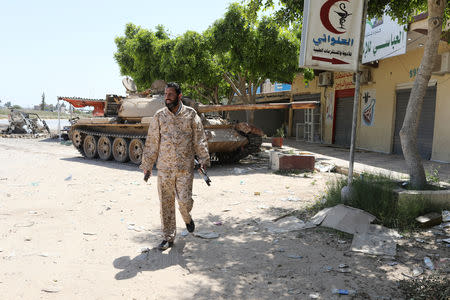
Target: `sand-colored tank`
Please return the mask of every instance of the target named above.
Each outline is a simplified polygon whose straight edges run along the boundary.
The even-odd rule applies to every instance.
[[[98,157],[103,160],[109,160],[113,159],[119,162],[125,162],[129,160],[136,164],[140,164],[150,121],[157,110],[165,106],[163,94],[165,84],[160,82],[152,85],[153,95],[137,94],[132,82],[124,82],[124,84],[130,94],[126,97],[107,95],[104,104],[104,116],[81,119],[72,125],[69,136],[75,146],[83,156],[92,159]],[[213,159],[223,163],[236,162],[252,153],[259,152],[263,133],[259,128],[245,122],[231,123],[218,116],[208,116],[203,113],[230,110],[289,108],[288,102],[277,106],[265,105],[202,105],[188,98],[183,98],[183,103],[194,108],[200,115],[208,141],[209,151]],[[64,101],[71,98],[59,97]]]

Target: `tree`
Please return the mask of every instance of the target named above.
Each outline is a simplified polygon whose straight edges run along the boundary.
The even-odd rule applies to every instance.
[[[144,90],[150,87],[153,82],[158,79],[164,79],[164,74],[161,72],[160,53],[157,48],[169,40],[168,35],[165,31],[163,25],[158,25],[156,33],[146,29],[143,29],[131,23],[127,23],[125,30],[125,36],[116,38],[115,41],[117,48],[117,52],[113,54],[115,59],[119,65],[121,74],[131,76],[137,84],[139,90]]]
[[[437,55],[439,41],[443,37],[442,30],[450,16],[450,10],[447,1],[439,0],[414,0],[404,1],[382,0],[369,0],[368,5],[368,13],[369,17],[376,16],[380,16],[385,13],[393,17],[403,24],[407,24],[419,12],[428,12],[428,26],[427,41],[424,47],[424,54],[420,65],[418,74],[415,79],[408,104],[404,121],[400,132],[400,136],[403,153],[409,170],[411,188],[422,189],[426,184],[426,177],[421,158],[418,152],[417,143],[417,130],[424,97]],[[301,21],[304,0],[279,0],[282,7],[276,14],[278,21],[285,26],[289,25],[292,21]],[[247,0],[247,14],[252,15],[251,10],[256,11],[269,7],[273,7],[273,0]],[[448,42],[448,33],[446,33],[447,41]]]
[[[212,48],[224,70],[223,76],[236,94],[245,103],[256,103],[257,88],[268,78],[274,81],[291,83],[295,75],[299,71],[298,66],[299,42],[295,34],[289,31],[281,29],[271,18],[265,17],[259,21],[248,18],[245,13],[244,7],[235,3],[230,5],[224,17],[216,21],[209,31],[211,38]],[[252,110],[247,121],[253,123],[255,118]]]
[[[42,100],[40,106],[40,108],[43,112],[45,109],[46,104],[45,101],[45,94],[44,91],[41,97]]]
[[[10,108],[12,105],[10,101],[8,101],[5,103],[5,107]]]
[[[242,6],[235,4],[230,6],[225,18],[218,21],[202,34],[190,31],[176,38],[170,38],[161,24],[157,27],[156,33],[132,24],[126,24],[125,35],[115,39],[117,50],[114,56],[120,67],[121,74],[131,76],[135,81],[140,91],[150,87],[152,82],[158,79],[179,82],[183,88],[183,94],[188,95],[205,103],[219,104],[223,98],[231,99],[234,93],[242,97],[245,103],[255,103],[257,87],[267,78],[277,81],[291,82],[297,70],[298,42],[296,35],[286,30],[282,30],[271,20],[267,18],[259,22],[249,22],[244,15]],[[234,20],[240,23],[233,24]]]

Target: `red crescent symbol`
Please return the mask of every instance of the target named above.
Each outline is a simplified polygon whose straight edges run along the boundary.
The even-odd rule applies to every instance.
[[[322,23],[327,30],[331,32],[337,34],[341,34],[346,32],[344,31],[338,31],[331,23],[329,17],[330,10],[333,5],[337,2],[342,1],[349,2],[349,0],[328,0],[322,7],[320,13],[320,18]]]

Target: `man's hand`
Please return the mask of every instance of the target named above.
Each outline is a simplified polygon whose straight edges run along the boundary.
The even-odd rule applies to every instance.
[[[149,170],[143,170],[144,174],[144,180],[146,183],[151,175],[151,171]]]
[[[206,169],[207,170],[205,165],[204,164],[200,164],[200,166],[206,173]]]

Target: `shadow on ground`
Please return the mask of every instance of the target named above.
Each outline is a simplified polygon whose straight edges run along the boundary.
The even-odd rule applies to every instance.
[[[311,292],[319,295],[321,299],[332,299],[331,288],[353,289],[359,292],[353,299],[402,299],[396,281],[386,276],[386,263],[372,257],[349,252],[351,238],[333,231],[316,228],[280,234],[270,234],[265,231],[262,220],[257,218],[225,218],[220,215],[211,214],[206,218],[197,221],[197,232],[215,232],[219,234],[218,239],[204,239],[191,235],[184,237],[177,237],[174,247],[167,253],[154,250],[131,258],[127,256],[118,258],[113,263],[116,268],[121,270],[114,276],[118,281],[134,277],[140,272],[151,272],[177,264],[188,271],[187,278],[191,285],[190,293],[180,294],[178,299],[224,299],[308,299]],[[273,207],[264,221],[274,219],[286,212]],[[347,264],[352,272],[342,273],[336,271],[339,264]],[[141,243],[154,239],[149,234],[136,237],[135,241]],[[208,282],[197,280],[195,275],[208,278]],[[222,226],[211,225],[218,220],[222,221]]]

